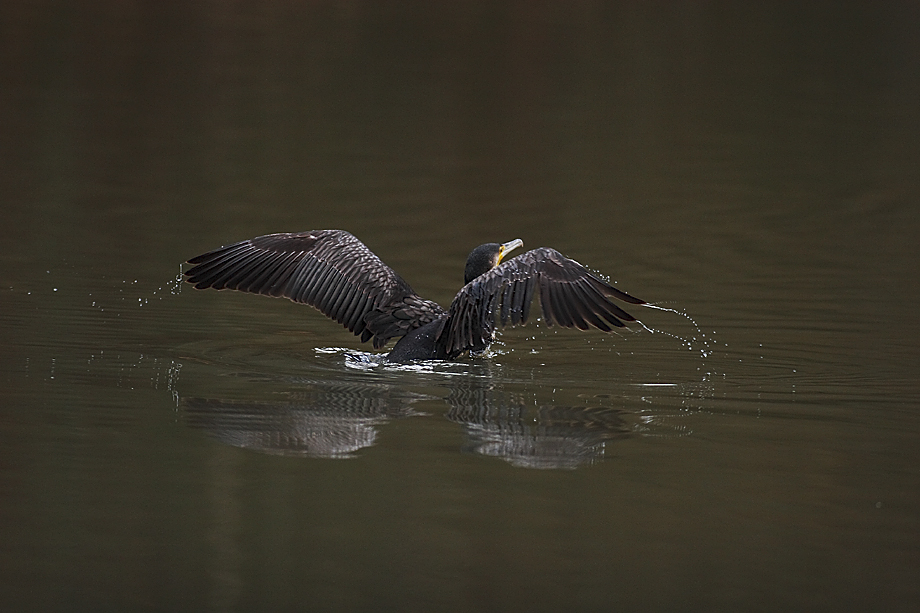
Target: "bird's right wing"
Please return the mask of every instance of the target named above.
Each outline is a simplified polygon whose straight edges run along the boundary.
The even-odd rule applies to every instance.
[[[643,304],[645,302],[613,287],[596,276],[579,263],[550,248],[538,248],[506,261],[467,284],[456,296],[449,309],[447,319],[438,340],[446,355],[453,358],[467,350],[481,350],[491,342],[497,319],[500,326],[526,324],[533,295],[539,294],[545,324],[586,330],[593,327],[609,333],[613,327],[624,327],[623,321],[636,321],[633,317],[610,300],[614,298],[633,304]]]
[[[195,266],[184,272],[186,280],[197,288],[231,289],[275,297],[282,297],[313,306],[366,341],[373,337],[375,348],[383,347],[389,339],[434,320],[444,312],[436,303],[420,298],[402,278],[353,235],[343,230],[317,230],[306,232],[271,234],[236,243],[192,258],[187,262]]]

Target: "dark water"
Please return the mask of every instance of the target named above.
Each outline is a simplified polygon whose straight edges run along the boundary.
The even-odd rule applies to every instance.
[[[5,610],[363,610],[520,611],[699,610],[915,610],[920,600],[920,282],[920,14],[915,3],[770,4],[497,4],[212,3],[22,3],[0,7],[0,186],[3,283],[0,287],[0,606]],[[446,305],[460,285],[466,252],[481,242],[523,238],[527,247],[550,245],[611,277],[622,288],[670,311],[638,308],[643,325],[613,335],[528,327],[507,330],[487,358],[399,368],[371,364],[355,338],[317,313],[286,301],[181,288],[176,281],[182,260],[219,245],[269,232],[341,227],[356,234],[425,296]]]

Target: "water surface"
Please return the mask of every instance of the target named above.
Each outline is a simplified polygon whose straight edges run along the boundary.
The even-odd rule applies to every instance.
[[[0,55],[0,194],[3,204],[0,303],[3,387],[0,393],[0,602],[5,610],[915,610],[920,584],[920,328],[917,324],[920,137],[920,16],[911,4],[846,3],[830,8],[690,3],[672,7],[596,3],[527,5],[290,6],[266,3],[4,6]],[[506,330],[487,356],[448,364],[382,366],[346,331],[311,309],[282,300],[182,288],[180,262],[217,246],[268,232],[343,227],[362,239],[422,295],[446,306],[460,285],[465,254],[478,243],[522,238],[527,248],[552,245],[657,307],[632,310],[643,324],[609,335],[531,326]]]

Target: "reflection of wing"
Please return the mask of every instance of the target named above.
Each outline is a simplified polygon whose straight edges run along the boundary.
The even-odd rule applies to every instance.
[[[579,464],[591,463],[604,455],[605,441],[628,437],[630,431],[617,409],[602,408],[546,406],[534,407],[520,399],[514,400],[488,390],[452,393],[449,401],[452,406],[447,418],[466,426],[468,441],[463,450],[483,455],[500,457],[517,467],[549,469],[575,469]]]
[[[644,302],[609,285],[575,261],[550,248],[538,248],[507,261],[469,283],[458,293],[450,307],[448,319],[438,339],[448,356],[454,357],[469,349],[482,349],[491,341],[495,326],[496,310],[501,326],[526,323],[532,298],[535,293],[539,295],[544,320],[548,326],[554,325],[585,330],[594,327],[607,332],[612,331],[610,326],[623,327],[623,321],[636,321],[633,317],[612,302],[611,297],[633,304],[644,304]]]
[[[320,230],[295,233],[271,234],[233,244],[190,259],[188,263],[196,265],[185,272],[186,280],[197,288],[231,289],[275,297],[282,297],[313,306],[366,341],[373,337],[375,348],[383,347],[390,338],[402,336],[408,331],[432,321],[444,312],[436,303],[420,298],[404,280],[354,236],[342,230]]]
[[[383,397],[362,397],[348,393],[322,392],[309,394],[302,402],[279,403],[234,401],[193,398],[184,401],[186,420],[193,427],[202,429],[220,441],[230,445],[265,453],[330,458],[348,458],[355,451],[374,444],[378,426],[392,418],[411,414],[406,402]]]

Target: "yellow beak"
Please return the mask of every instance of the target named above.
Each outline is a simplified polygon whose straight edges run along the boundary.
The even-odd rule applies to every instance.
[[[519,247],[523,247],[523,241],[520,239],[515,239],[501,245],[499,252],[498,259],[496,266],[500,263],[507,253]]]

